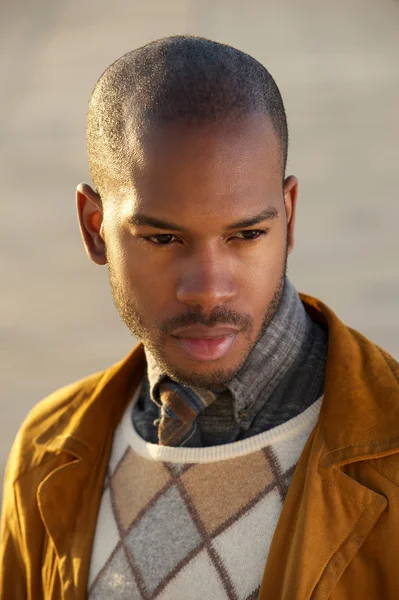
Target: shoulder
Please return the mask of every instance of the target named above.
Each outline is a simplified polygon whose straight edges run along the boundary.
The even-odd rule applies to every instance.
[[[44,445],[36,444],[38,440],[44,436],[49,439],[62,435],[67,426],[73,419],[76,412],[92,395],[107,371],[103,370],[93,374],[58,389],[37,403],[30,411],[24,420],[16,436],[9,456],[6,476],[10,483],[18,478],[22,473],[42,463],[46,453]]]
[[[399,386],[399,363],[387,352],[358,331],[342,322],[332,310],[324,303],[318,299],[303,293],[299,294],[307,312],[313,321],[327,328],[328,334],[329,361],[334,363],[343,365],[353,364],[357,370],[363,374],[368,373],[374,376],[391,378]]]
[[[57,454],[64,449],[63,441],[83,436],[82,440],[94,431],[93,423],[99,424],[99,419],[105,409],[105,414],[111,413],[103,419],[107,427],[116,409],[115,403],[109,403],[109,396],[123,399],[133,383],[139,379],[145,364],[143,347],[140,342],[133,349],[129,355],[104,370],[92,374],[57,390],[36,404],[28,414],[21,426],[16,437],[8,460],[6,476],[8,482],[14,481],[24,473],[47,462],[51,455]]]
[[[353,345],[357,347],[360,359],[358,360],[363,371],[368,370],[375,372],[378,367],[380,375],[384,372],[395,380],[399,387],[399,364],[397,360],[384,349],[356,330],[347,326],[347,330],[353,341]]]
[[[96,387],[106,372],[106,370],[97,372],[60,388],[49,395],[40,401],[31,409],[23,423],[22,428],[25,431],[35,429],[38,424],[41,427],[44,423],[50,423],[57,422],[63,414],[79,404],[87,398],[91,396]]]

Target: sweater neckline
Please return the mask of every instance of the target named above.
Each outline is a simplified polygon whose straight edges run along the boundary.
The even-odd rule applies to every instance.
[[[121,423],[121,433],[132,450],[145,459],[152,461],[178,463],[204,463],[222,461],[247,455],[260,450],[265,447],[289,440],[304,435],[310,435],[317,421],[323,399],[323,395],[304,411],[288,421],[259,434],[250,437],[246,439],[224,444],[197,448],[171,447],[161,446],[144,440],[135,429],[132,419],[132,409],[139,397],[143,382],[141,381],[124,413]]]

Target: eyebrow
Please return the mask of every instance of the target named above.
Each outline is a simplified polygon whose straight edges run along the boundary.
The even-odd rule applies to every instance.
[[[144,225],[153,227],[159,229],[179,231],[183,232],[185,229],[174,223],[146,215],[142,213],[133,214],[129,219],[129,223],[136,226],[142,226]],[[269,207],[257,214],[237,222],[232,223],[225,228],[225,230],[244,228],[256,225],[266,220],[273,220],[279,216],[278,210],[274,207]]]

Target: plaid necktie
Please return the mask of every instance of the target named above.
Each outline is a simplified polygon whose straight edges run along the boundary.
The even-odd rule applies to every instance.
[[[158,436],[160,445],[169,446],[191,446],[190,441],[193,443],[193,437],[196,430],[196,419],[199,413],[213,402],[217,396],[212,392],[206,389],[189,387],[168,380],[163,382],[159,386],[159,391],[161,402],[161,415],[158,427]]]

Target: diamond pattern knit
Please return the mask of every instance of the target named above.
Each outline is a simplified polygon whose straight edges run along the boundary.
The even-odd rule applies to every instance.
[[[89,575],[88,598],[94,600],[111,598],[115,600],[202,600],[206,598],[217,600],[248,600],[257,598],[268,551],[285,496],[298,459],[318,416],[321,399],[303,413],[283,425],[243,441],[207,448],[182,448],[164,447],[145,442],[132,427],[130,405],[116,431],[98,518]]]

